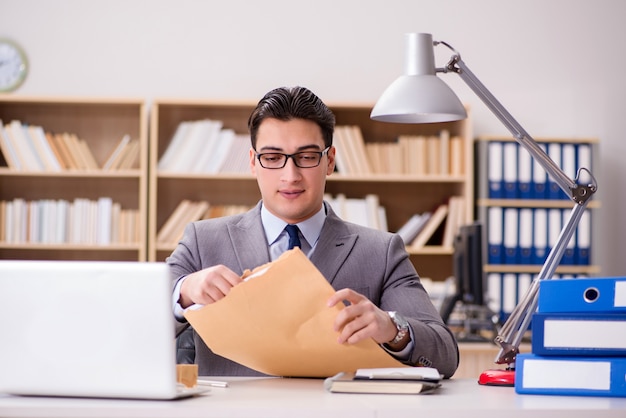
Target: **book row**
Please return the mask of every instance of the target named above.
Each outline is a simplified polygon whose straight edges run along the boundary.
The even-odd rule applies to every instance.
[[[493,199],[571,199],[548,175],[537,159],[532,158],[531,154],[518,143],[510,141],[479,141],[478,145],[487,148],[480,153],[486,160],[487,182],[480,182],[487,185],[487,192],[481,196]],[[588,184],[591,179],[590,174],[592,170],[592,145],[588,143],[550,142],[538,142],[538,146],[546,152],[556,165],[560,167],[567,176],[574,181],[578,176],[578,184]]]
[[[521,208],[492,206],[487,209],[487,217],[488,229],[487,236],[489,264],[543,264],[550,250],[554,246],[563,227],[569,219],[572,209],[552,208]],[[591,213],[588,209],[583,214],[575,232],[567,246],[560,264],[569,265],[589,265],[591,260]]]
[[[532,319],[531,353],[517,355],[515,387],[518,393],[588,396],[626,397],[626,301],[626,277],[605,277],[601,278],[584,278],[573,280],[544,280],[539,283],[538,308]]]
[[[333,143],[337,149],[336,159],[337,173],[347,175],[374,174],[435,175],[461,175],[464,171],[464,143],[460,136],[451,136],[447,130],[442,130],[439,135],[401,135],[393,142],[365,142],[359,126],[336,126]]]
[[[204,219],[214,218],[242,213],[249,210],[251,207],[244,205],[212,205],[205,201],[192,201],[184,198],[176,207],[159,230],[157,237],[157,243],[167,245],[174,245],[182,238],[185,228],[188,223]]]
[[[460,136],[451,136],[447,130],[443,130],[439,135],[429,136],[399,136],[395,142],[365,142],[359,127],[354,125],[337,125],[335,129],[333,143],[337,150],[336,157],[336,172],[342,175],[399,174],[422,175],[462,175],[464,171],[464,144]],[[249,173],[248,151],[250,146],[249,135],[236,134],[232,129],[224,129],[222,121],[206,119],[194,121],[184,121],[179,124],[167,147],[159,159],[158,166],[159,171],[164,173],[173,172],[210,173]]]
[[[135,168],[138,162],[140,148],[139,139],[131,139],[129,135],[124,135],[102,165],[98,163],[85,140],[77,137],[77,135],[68,133],[55,133],[45,132],[42,127],[33,125],[25,125],[16,120],[4,125],[0,119],[0,151],[9,169],[19,171],[52,172],[60,172],[66,170],[119,170]]]
[[[41,244],[85,244],[90,245],[135,244],[139,242],[139,234],[140,222],[137,209],[123,209],[120,204],[107,197],[102,197],[97,200],[78,198],[72,201],[62,200],[40,200],[28,201],[19,198],[8,201],[0,201],[0,242],[12,244],[34,243]]]

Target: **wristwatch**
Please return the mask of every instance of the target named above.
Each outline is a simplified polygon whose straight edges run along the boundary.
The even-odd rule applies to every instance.
[[[403,316],[398,313],[394,311],[389,311],[388,314],[397,329],[397,333],[393,340],[386,343],[387,344],[393,345],[398,343],[405,338],[405,337],[409,332],[409,324],[407,320]]]

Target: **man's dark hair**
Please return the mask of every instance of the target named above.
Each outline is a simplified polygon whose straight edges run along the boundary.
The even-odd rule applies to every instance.
[[[309,120],[316,123],[320,127],[326,148],[331,146],[335,124],[335,117],[331,110],[313,93],[305,87],[281,87],[268,92],[259,102],[251,114],[248,121],[248,127],[251,137],[252,148],[256,150],[257,133],[262,121],[267,118],[273,118],[284,121],[288,121],[294,119],[302,119]]]

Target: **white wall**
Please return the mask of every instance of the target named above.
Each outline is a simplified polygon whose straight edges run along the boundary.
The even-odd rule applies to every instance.
[[[626,2],[619,0],[377,0],[325,0],[305,1],[283,0],[55,0],[0,0],[0,35],[15,39],[26,49],[32,68],[26,82],[14,95],[102,96],[151,98],[166,97],[220,99],[257,99],[272,87],[300,84],[310,88],[326,101],[375,101],[380,93],[402,71],[404,32],[428,32],[457,48],[468,65],[532,136],[600,137],[600,166],[594,169],[600,188],[599,230],[596,253],[604,275],[626,275],[626,226],[619,207],[626,208],[626,173],[624,131],[626,80],[621,73],[626,67],[624,41],[626,37]],[[455,75],[444,78],[473,110],[475,135],[508,133]],[[443,54],[437,64],[444,65],[448,55]]]

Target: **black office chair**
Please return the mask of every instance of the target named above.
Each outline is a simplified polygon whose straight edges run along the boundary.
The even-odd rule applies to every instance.
[[[177,336],[176,341],[176,360],[177,364],[194,364],[195,360],[195,354],[194,331],[192,327],[188,326]]]

